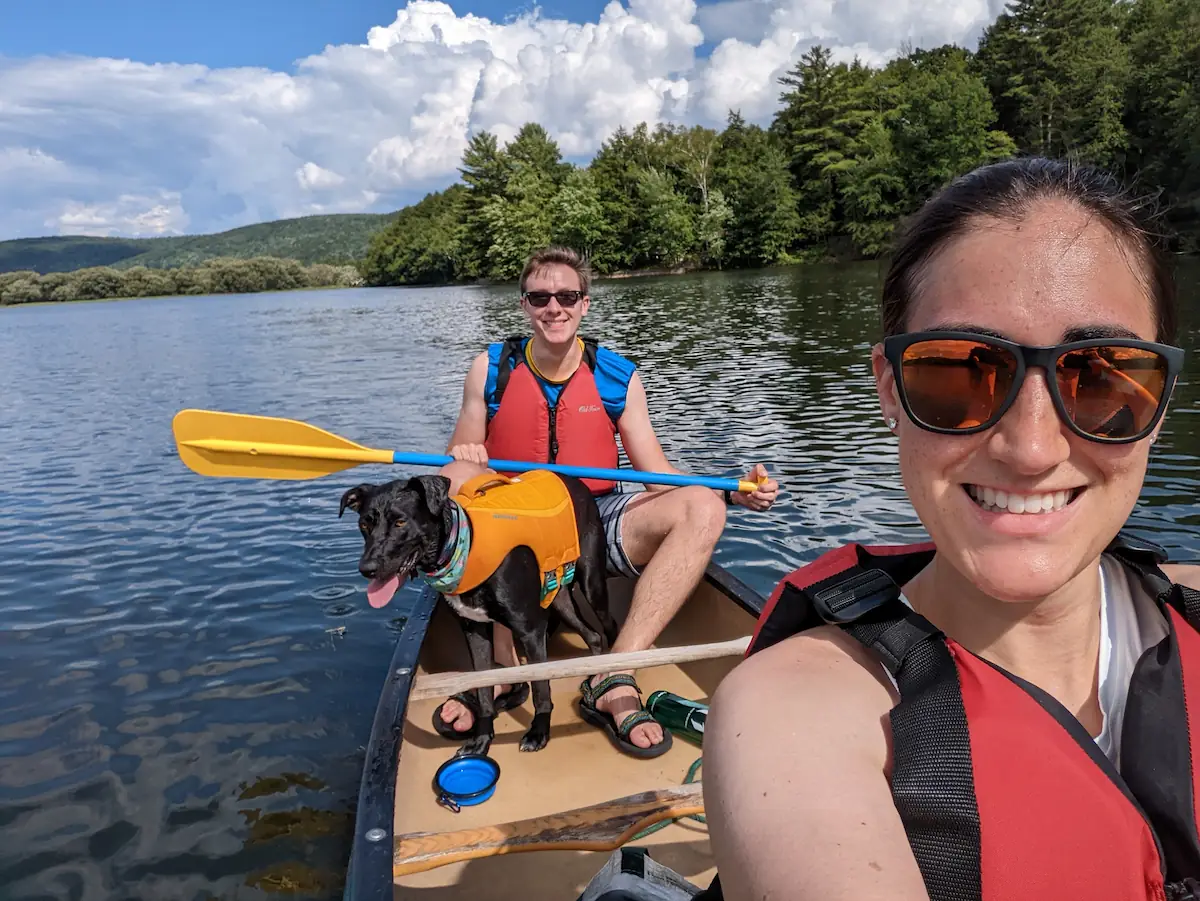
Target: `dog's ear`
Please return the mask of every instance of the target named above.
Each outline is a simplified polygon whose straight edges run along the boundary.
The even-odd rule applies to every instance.
[[[431,515],[440,516],[448,500],[450,481],[447,477],[440,476],[421,476],[410,479],[406,487],[415,490],[421,498]]]
[[[341,498],[338,514],[340,519],[347,507],[356,513],[360,512],[363,503],[367,498],[373,486],[366,484],[361,484],[346,491]]]

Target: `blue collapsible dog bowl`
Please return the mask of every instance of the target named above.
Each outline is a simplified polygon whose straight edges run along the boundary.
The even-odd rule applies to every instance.
[[[466,754],[449,759],[438,768],[434,778],[434,785],[438,803],[456,812],[463,806],[473,806],[485,802],[494,793],[500,774],[499,764],[490,757],[480,754]]]

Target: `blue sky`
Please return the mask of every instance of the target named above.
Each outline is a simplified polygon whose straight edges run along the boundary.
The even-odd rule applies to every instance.
[[[524,0],[63,0],[0,0],[0,198],[0,239],[59,234],[138,236],[209,233],[258,222],[313,214],[392,211],[452,184],[470,134],[487,129],[505,143],[527,121],[543,124],[568,160],[586,162],[617,128],[672,123],[721,128],[732,108],[749,121],[767,125],[778,106],[779,78],[816,42],[831,48],[836,58],[882,66],[903,46],[972,45],[1006,0],[709,0],[546,0],[536,7]]]
[[[127,58],[141,62],[192,62],[217,67],[256,66],[290,72],[295,60],[321,51],[327,44],[360,43],[371,27],[390,22],[403,2],[372,0],[3,0],[0,4],[0,56],[25,57],[42,54],[70,54]],[[497,0],[450,0],[455,13],[480,15],[499,22],[531,9],[534,4]],[[548,0],[539,4],[543,16],[580,21],[596,20],[608,0]]]

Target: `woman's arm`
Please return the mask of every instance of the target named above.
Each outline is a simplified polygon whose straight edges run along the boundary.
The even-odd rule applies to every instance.
[[[897,699],[881,665],[864,649],[837,629],[821,629],[783,642],[745,660],[721,683],[713,699],[706,731],[703,781],[707,820],[724,897],[734,901],[928,901],[926,890],[890,793],[886,772],[889,762],[888,713]]]

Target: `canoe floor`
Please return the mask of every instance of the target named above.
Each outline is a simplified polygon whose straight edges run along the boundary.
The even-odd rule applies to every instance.
[[[496,736],[488,754],[500,764],[501,774],[494,796],[481,805],[463,808],[457,815],[437,804],[432,785],[436,770],[457,747],[432,729],[432,714],[443,698],[413,702],[409,707],[403,733],[396,788],[395,833],[445,832],[522,820],[609,801],[639,792],[681,785],[691,765],[701,756],[701,748],[675,734],[671,751],[652,760],[637,759],[617,751],[605,732],[581,720],[575,706],[580,678],[551,681],[553,704],[551,740],[542,751],[521,753],[517,744],[532,719],[532,697],[521,708],[500,713],[495,720]],[[396,878],[395,899],[485,898],[500,901],[573,901],[601,868],[611,852],[559,850],[521,852],[463,861]],[[752,634],[755,619],[710,582],[703,581],[657,642],[656,647],[679,646],[730,639]],[[630,844],[649,847],[651,856],[702,888],[716,875],[705,825],[685,818]],[[741,658],[729,657],[639,670],[637,676],[644,700],[655,690],[664,689],[707,704],[720,680]],[[452,612],[440,602],[423,644],[418,674],[470,669],[465,640]],[[563,658],[588,653],[580,636],[562,631],[551,640],[550,657]],[[613,612],[623,621],[633,583],[626,579],[609,580]]]

